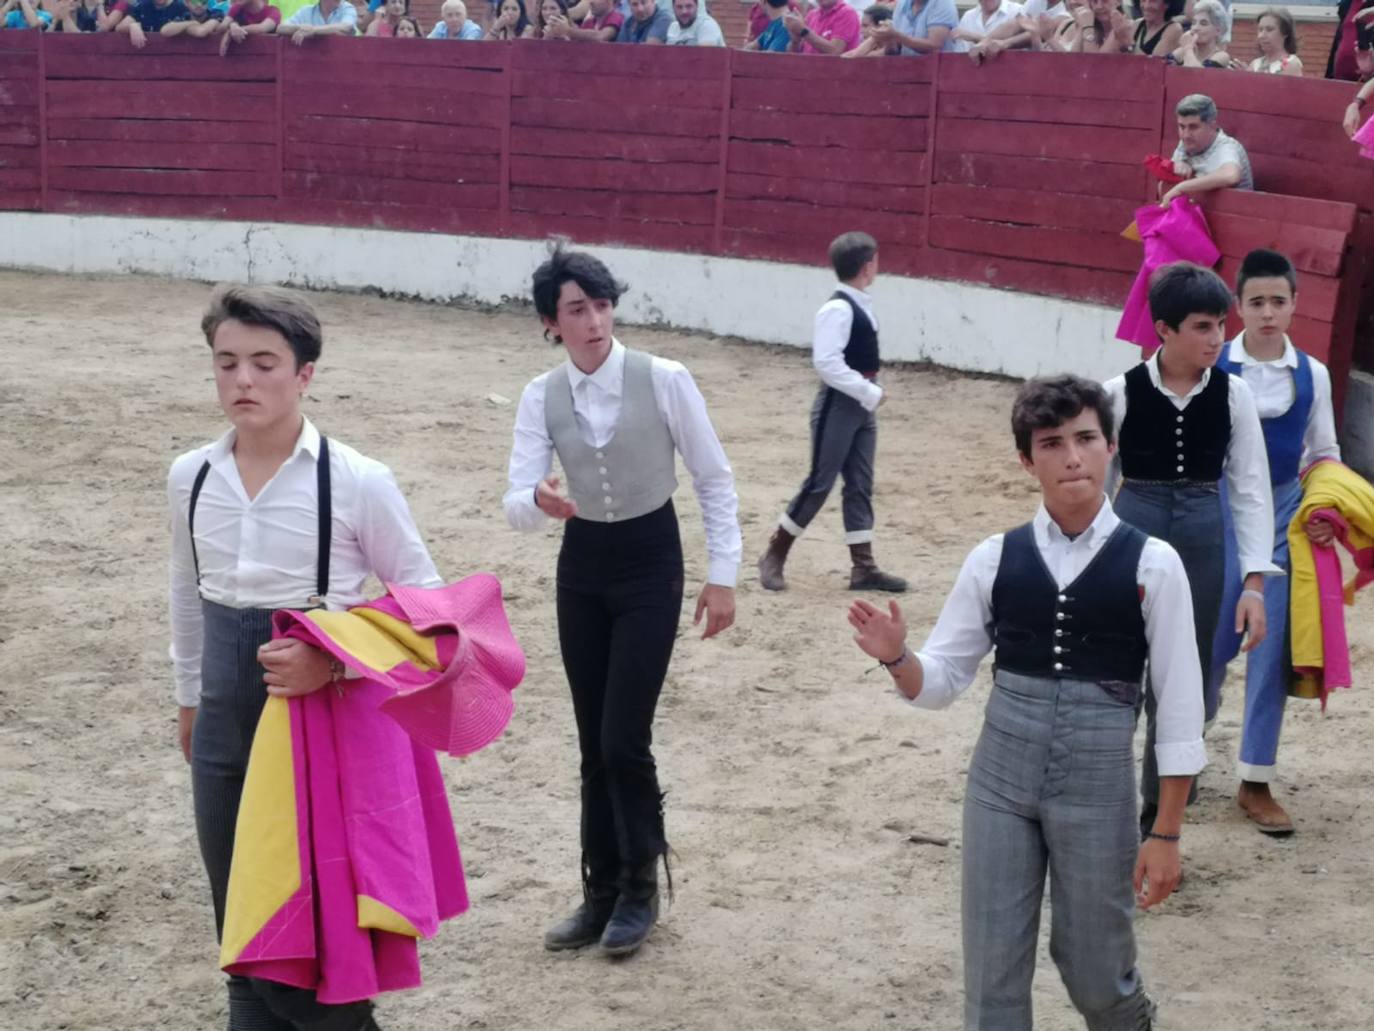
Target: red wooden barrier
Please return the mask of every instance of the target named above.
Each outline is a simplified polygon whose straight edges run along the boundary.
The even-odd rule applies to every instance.
[[[1248,146],[1259,193],[1218,195],[1206,204],[1228,279],[1247,249],[1268,244],[1291,254],[1301,273],[1298,341],[1331,363],[1339,395],[1352,354],[1374,355],[1374,337],[1357,349],[1357,335],[1374,333],[1374,219],[1374,163],[1360,159],[1339,128],[1350,84],[1168,68],[1161,62],[1107,56],[1011,54],[980,68],[959,57],[857,62],[730,51],[532,43],[443,46],[387,40],[316,39],[301,47],[257,36],[220,59],[213,41],[154,38],[139,52],[123,36],[68,36],[0,32],[0,209],[289,221],[468,234],[538,237],[557,232],[584,241],[822,264],[829,239],[842,230],[867,227],[881,240],[886,270],[1120,305],[1137,269],[1141,248],[1119,236],[1136,208],[1154,195],[1141,158],[1174,148],[1173,105],[1186,92],[1208,92],[1218,102],[1224,126]]]

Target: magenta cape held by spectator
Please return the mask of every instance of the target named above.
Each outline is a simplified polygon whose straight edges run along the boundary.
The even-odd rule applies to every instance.
[[[1361,156],[1367,158],[1374,159],[1374,117],[1370,117],[1355,134],[1353,139],[1360,147]]]
[[[300,638],[323,647],[360,675],[301,697],[268,699],[254,737],[237,824],[220,961],[226,971],[314,990],[323,1004],[342,1004],[421,984],[417,939],[434,935],[440,922],[466,911],[468,902],[454,825],[434,748],[467,755],[498,736],[511,715],[511,692],[524,674],[524,658],[508,627],[495,577],[479,575],[437,590],[388,586],[388,595],[344,612],[277,612],[274,636]]]
[[[1135,224],[1144,247],[1143,261],[1125,305],[1116,332],[1116,339],[1137,344],[1142,348],[1142,358],[1149,358],[1161,344],[1148,303],[1149,284],[1152,274],[1162,266],[1179,261],[1190,261],[1208,268],[1214,267],[1221,255],[1213,240],[1202,209],[1186,197],[1176,197],[1167,209],[1154,205],[1138,208],[1135,213]]]

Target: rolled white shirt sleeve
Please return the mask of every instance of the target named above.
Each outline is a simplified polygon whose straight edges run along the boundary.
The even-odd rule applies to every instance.
[[[383,582],[416,587],[441,587],[443,582],[415,523],[407,503],[391,471],[379,463],[366,471],[360,484],[356,531],[361,552],[377,577]]]
[[[1269,575],[1282,575],[1282,570],[1272,562],[1275,539],[1275,524],[1267,452],[1257,408],[1250,387],[1238,376],[1229,376],[1229,407],[1231,423],[1231,435],[1226,461],[1225,476],[1235,529],[1242,576],[1258,573]]]
[[[843,352],[848,344],[853,318],[853,312],[848,302],[836,298],[823,305],[815,316],[813,343],[813,365],[823,382],[828,386],[856,400],[868,411],[875,411],[882,397],[882,388],[853,369],[845,362]]]
[[[705,401],[689,370],[677,362],[656,358],[651,368],[656,402],[692,481],[702,512],[708,552],[708,583],[733,588],[736,583],[742,555],[742,540],[738,517],[738,501],[731,466],[710,420]]]
[[[967,557],[941,612],[934,629],[916,656],[922,667],[923,680],[921,692],[910,702],[914,706],[927,709],[944,709],[967,689],[975,677],[980,663],[992,648],[991,592],[1001,556],[1003,535],[999,534],[982,541]]]
[[[549,518],[535,505],[535,491],[538,484],[552,472],[555,449],[546,427],[545,419],[546,373],[530,382],[523,391],[517,411],[512,449],[508,469],[508,489],[503,498],[503,507],[509,526],[520,531],[532,531],[544,526]]]
[[[1340,461],[1341,454],[1335,428],[1330,375],[1325,365],[1315,360],[1309,360],[1313,383],[1313,398],[1303,439],[1302,468],[1324,457]]]
[[[201,669],[203,642],[203,619],[188,520],[189,493],[196,474],[205,459],[202,453],[194,452],[174,462],[169,474],[167,488],[171,537],[169,569],[169,607],[171,638],[169,653],[173,666],[175,699],[178,705],[186,707],[198,706],[201,689]]]
[[[1138,579],[1144,594],[1142,606],[1153,690],[1157,704],[1156,757],[1160,776],[1190,776],[1204,769],[1207,761],[1202,736],[1204,718],[1202,676],[1195,639],[1191,593],[1186,572],[1177,551],[1161,540],[1152,537],[1146,542],[1138,568]]]

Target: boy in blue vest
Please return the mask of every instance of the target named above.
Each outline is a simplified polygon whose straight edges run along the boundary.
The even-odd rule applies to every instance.
[[[1077,1009],[1093,1031],[1148,1031],[1155,1013],[1136,964],[1133,912],[1169,897],[1180,878],[1179,840],[1189,784],[1205,764],[1201,683],[1187,576],[1176,550],[1119,520],[1102,488],[1113,453],[1113,411],[1105,390],[1093,382],[1067,375],[1027,382],[1014,404],[1011,424],[1022,466],[1040,482],[1042,502],[1030,523],[987,539],[970,552],[925,646],[915,655],[906,648],[904,616],[894,600],[885,612],[862,600],[852,604],[848,615],[859,647],[887,668],[901,694],[919,708],[943,708],[970,685],[985,654],[994,651],[994,676],[983,728],[969,770],[963,821],[962,915],[966,1027],[970,1031],[1032,1031],[1031,992],[1045,879],[1049,876],[1052,920],[1050,951]],[[1161,776],[1158,812],[1142,846],[1137,837],[1133,737],[1146,661],[1152,668],[1159,727],[1155,749]]]
[[[1117,459],[1123,483],[1114,501],[1119,518],[1175,547],[1190,582],[1199,668],[1208,670],[1218,623],[1224,617],[1238,633],[1248,633],[1245,652],[1259,645],[1265,634],[1263,577],[1279,571],[1273,564],[1273,508],[1264,442],[1253,395],[1244,380],[1214,366],[1224,346],[1224,324],[1232,293],[1216,273],[1185,261],[1161,267],[1151,280],[1148,304],[1163,346],[1150,359],[1105,384],[1119,428]],[[1154,691],[1147,691],[1144,702],[1147,718],[1147,744],[1142,774],[1141,834],[1151,826],[1160,797],[1153,748],[1157,724]],[[1222,613],[1223,595],[1230,586],[1225,574],[1223,509],[1229,509],[1238,542],[1241,589],[1233,610]],[[1209,689],[1204,696],[1204,719],[1209,723],[1216,715],[1219,697]]]
[[[907,581],[879,570],[872,552],[874,519],[872,497],[876,440],[876,410],[886,395],[875,379],[881,366],[877,319],[868,290],[878,274],[878,244],[870,234],[848,231],[830,244],[829,256],[839,283],[834,293],[816,314],[813,342],[813,364],[822,381],[811,411],[811,465],[807,478],[783,514],[763,556],[758,561],[761,586],[776,592],[786,588],[783,570],[791,546],[823,506],[839,475],[844,479],[842,508],[846,542],[851,554],[850,590],[906,591]]]
[[[1290,569],[1287,530],[1302,498],[1299,471],[1320,458],[1341,459],[1334,422],[1330,374],[1322,363],[1294,347],[1286,334],[1295,312],[1297,276],[1287,256],[1262,248],[1247,254],[1238,277],[1236,295],[1244,325],[1243,333],[1228,343],[1217,367],[1246,382],[1254,396],[1265,441],[1275,514],[1273,561],[1286,575]],[[1287,575],[1267,578],[1263,590],[1268,635],[1246,658],[1244,714],[1239,763],[1240,786],[1237,803],[1262,833],[1281,836],[1293,833],[1292,820],[1270,791],[1291,670],[1287,631],[1289,580]],[[1210,673],[1212,695],[1219,695],[1228,662],[1238,654],[1240,639],[1230,626],[1218,627]],[[1234,605],[1239,587],[1235,531],[1228,525],[1225,609]],[[1315,519],[1304,528],[1312,541],[1329,546],[1334,535],[1329,524]]]

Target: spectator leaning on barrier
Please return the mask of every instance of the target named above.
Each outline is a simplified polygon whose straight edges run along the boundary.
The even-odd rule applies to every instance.
[[[1173,155],[1175,173],[1188,177],[1164,194],[1160,204],[1166,207],[1174,198],[1229,188],[1251,191],[1254,187],[1249,158],[1243,145],[1223,131],[1217,123],[1217,109],[1213,100],[1206,95],[1193,94],[1183,98],[1176,107],[1176,120],[1180,141]]]
[[[50,28],[54,31],[69,33],[92,33],[109,31],[108,14],[103,0],[57,0],[53,7],[53,23]]]
[[[1257,19],[1256,30],[1256,40],[1260,55],[1249,64],[1249,71],[1262,73],[1301,76],[1303,69],[1301,60],[1297,55],[1298,46],[1294,20],[1290,12],[1284,8],[1271,7],[1262,12]]]
[[[954,51],[957,43],[952,34],[960,22],[954,0],[898,0],[891,22],[879,27],[873,37],[884,46],[900,44],[902,55],[918,55],[942,51]]]
[[[1115,0],[1088,0],[1087,5],[1076,9],[1073,14],[1077,32],[1071,47],[1073,52],[1090,53],[1117,53],[1130,52],[1133,48],[1134,23],[1122,12]]]
[[[120,6],[127,12],[127,16],[120,21],[116,31],[129,35],[132,45],[136,48],[142,48],[146,43],[146,33],[154,33],[169,35],[175,34],[182,30],[172,27],[177,23],[191,20],[191,14],[183,0],[141,0],[129,6],[121,0]]]
[[[763,52],[786,52],[791,48],[792,38],[784,18],[790,7],[789,0],[763,0],[761,5],[766,15],[767,20],[764,27],[745,44],[743,50]]]
[[[355,34],[358,20],[357,10],[349,0],[318,0],[318,2],[302,8],[289,17],[280,31],[289,36],[299,46],[310,36],[325,35],[336,35],[351,36]]]
[[[34,29],[43,30],[49,28],[53,22],[52,15],[38,8],[38,0],[5,0],[0,10],[3,15],[3,28],[13,30]]]
[[[968,49],[970,59],[979,64],[1009,49],[1064,49],[1053,45],[1062,31],[1072,26],[1071,14],[1064,0],[1051,4],[1046,0],[1027,0],[1018,16],[989,30],[981,41],[973,44]]]
[[[484,34],[480,26],[469,18],[464,0],[444,0],[440,10],[441,20],[435,24],[428,37],[430,39],[444,39],[474,41],[482,40]]]
[[[567,41],[567,37],[556,35],[555,31],[561,22],[569,22],[569,8],[567,0],[541,0],[538,8],[539,14],[539,38],[550,40],[560,40]]]
[[[420,39],[422,35],[419,23],[415,18],[409,15],[405,15],[399,21],[395,29],[394,38]]]
[[[277,7],[267,4],[265,0],[239,0],[229,8],[227,15],[220,24],[220,30],[223,34],[220,46],[221,55],[226,54],[230,44],[243,42],[249,35],[269,34],[277,31],[282,19],[281,12]]]
[[[871,57],[899,56],[901,52],[900,44],[885,44],[879,41],[876,34],[881,26],[892,21],[892,8],[883,3],[873,3],[862,12],[861,19],[861,29],[862,41],[858,47],[841,55],[842,59],[849,59]]]
[[[725,47],[725,41],[719,25],[696,0],[673,0],[674,21],[669,27],[666,39],[668,45]]]
[[[395,31],[399,21],[409,13],[409,0],[385,0],[381,13],[373,17],[366,28],[365,36],[389,38],[395,35]]]
[[[502,40],[529,38],[534,34],[534,26],[526,11],[524,0],[502,0],[486,36],[487,39]]]
[[[816,5],[804,16],[789,11],[783,18],[792,38],[791,49],[800,53],[838,55],[858,46],[861,38],[860,17],[844,0],[817,0]]]
[[[228,13],[228,5],[214,0],[185,0],[190,16],[189,20],[182,22],[176,22],[166,27],[163,34],[170,35],[184,34],[196,38],[206,38],[218,32]]]
[[[1219,0],[1196,0],[1193,10],[1191,29],[1180,37],[1178,46],[1168,59],[1170,63],[1186,67],[1227,69],[1231,67],[1232,59],[1223,47],[1229,35],[1229,15]]]
[[[1356,82],[1367,75],[1374,75],[1374,0],[1340,0],[1337,10],[1338,23],[1326,70],[1326,77]],[[1364,68],[1360,66],[1364,57]]]
[[[972,45],[980,43],[1002,25],[1013,22],[1023,13],[1023,6],[1013,0],[981,0],[966,12],[951,35],[954,42],[951,50],[958,52],[968,52]]]
[[[626,20],[616,40],[627,43],[660,45],[665,44],[673,21],[673,15],[668,9],[659,5],[656,0],[630,0],[630,18]]]
[[[1185,29],[1178,19],[1184,14],[1185,0],[1139,0],[1133,40],[1135,51],[1144,55],[1165,58],[1175,50]]]

